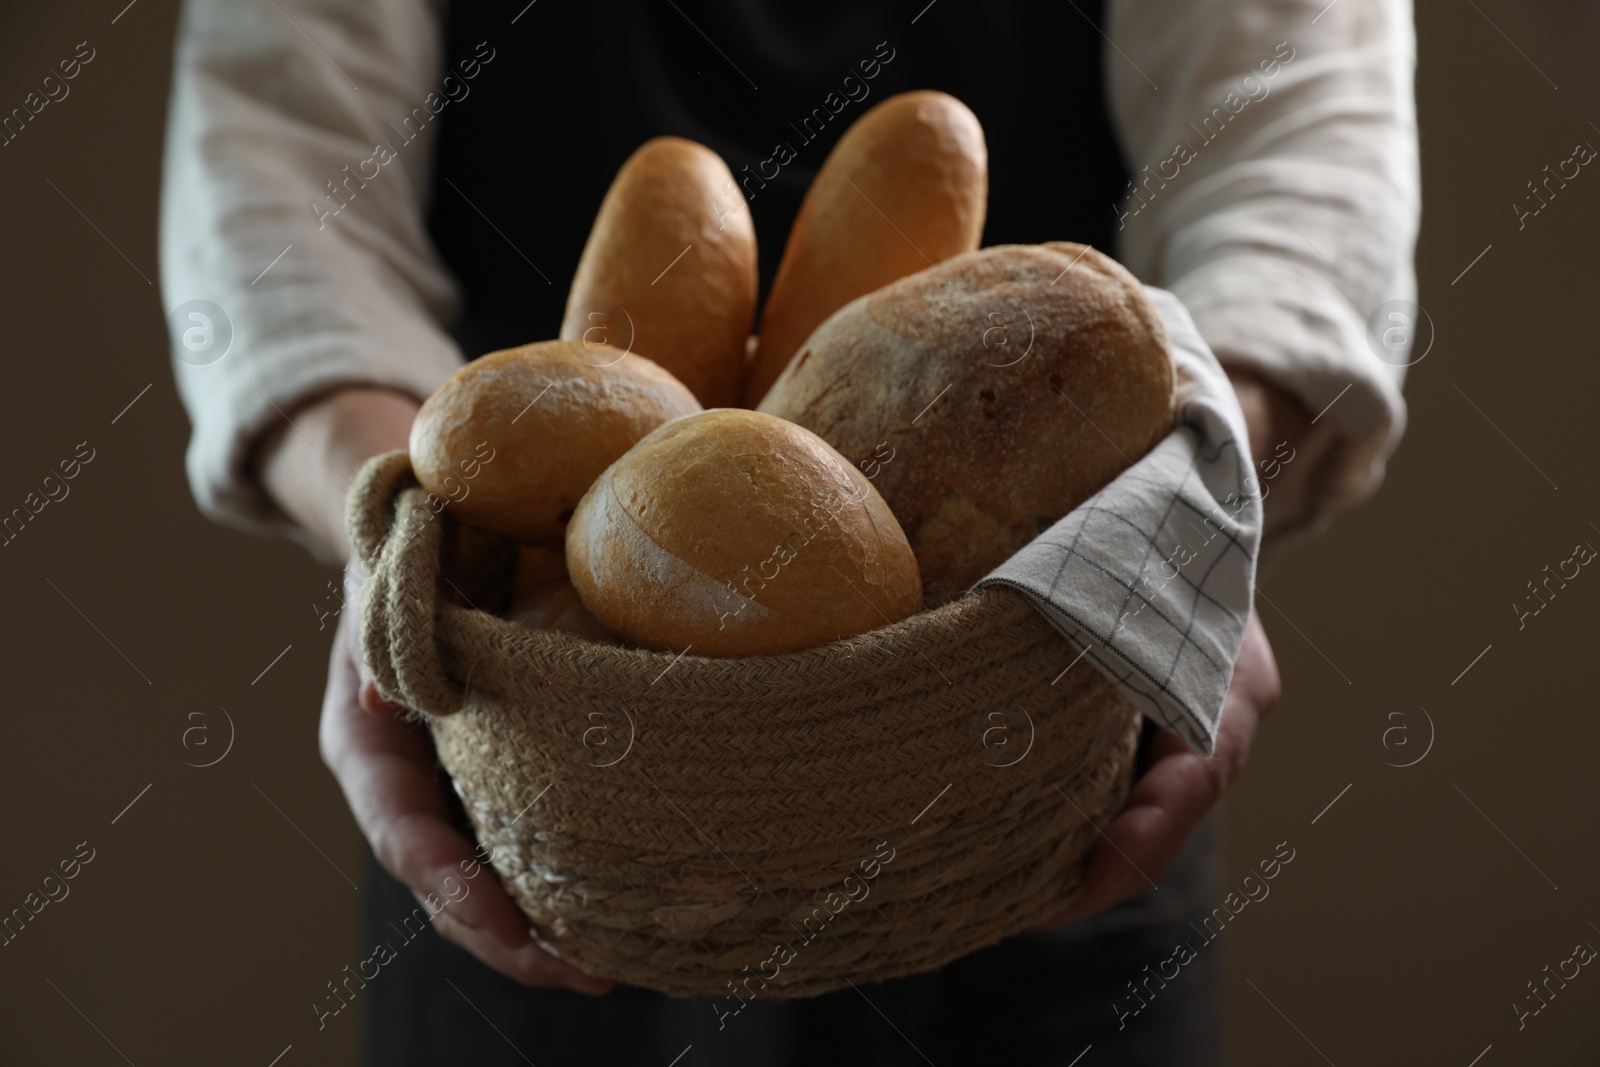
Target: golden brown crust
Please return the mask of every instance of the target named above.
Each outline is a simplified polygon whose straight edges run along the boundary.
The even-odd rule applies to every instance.
[[[878,628],[914,614],[922,605],[916,561],[890,510],[868,481],[819,437],[782,420],[741,409],[715,409],[662,426],[605,472],[581,501],[567,533],[567,561],[571,580],[597,620],[641,647],[716,656],[739,656],[793,651]]]
[[[920,565],[926,603],[931,607],[958,595],[1141,457],[1169,432],[1174,414],[1174,379],[1165,328],[1139,282],[1118,263],[1086,246],[1057,241],[1045,246],[1000,246],[962,255],[848,304],[817,330],[759,407],[817,432],[851,459],[871,464],[875,484],[905,529]]]
[[[980,123],[964,104],[943,92],[919,91],[892,96],[864,114],[840,139],[812,183],[796,219],[762,317],[759,345],[745,385],[745,404],[755,406],[813,330],[832,313],[856,297],[961,253],[976,249],[981,238],[987,199],[987,153]]]
[[[566,341],[548,341],[488,354],[462,367],[423,404],[413,424],[408,448],[419,485],[446,501],[443,508],[464,524],[516,541],[556,548],[562,545],[567,517],[600,472],[641,438],[668,419],[701,410],[694,396],[668,372],[643,357],[607,348]]]
[[[725,162],[712,150],[683,138],[659,137],[646,142],[624,163],[605,197],[577,268],[560,335],[563,339],[608,344],[649,358],[679,378],[704,405],[734,404],[740,395],[746,342],[752,328],[757,290],[757,253],[752,218]]]

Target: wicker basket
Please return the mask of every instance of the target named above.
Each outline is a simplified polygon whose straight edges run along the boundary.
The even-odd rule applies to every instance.
[[[548,947],[587,973],[673,994],[798,997],[936,968],[1050,917],[1077,896],[1082,858],[1127,793],[1140,725],[1138,712],[1088,663],[1072,668],[1076,650],[1019,596],[990,589],[867,634],[796,653],[732,660],[672,655],[590,642],[565,633],[530,630],[473,607],[466,573],[485,571],[485,552],[466,559],[416,483],[404,450],[369,460],[349,497],[349,529],[371,575],[361,599],[363,648],[384,695],[425,715],[439,754],[498,873]]]

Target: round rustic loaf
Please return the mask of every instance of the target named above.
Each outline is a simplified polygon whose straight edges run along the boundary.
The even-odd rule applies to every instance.
[[[864,468],[902,525],[918,560],[928,607],[953,599],[1132,464],[1169,432],[1174,414],[1174,378],[1165,328],[1141,284],[1120,264],[1087,246],[1055,241],[1042,246],[998,246],[962,255],[854,300],[817,328],[758,408],[807,427]]]
[[[752,217],[727,165],[715,152],[695,142],[677,137],[657,137],[644,144],[627,159],[605,196],[575,273],[560,335],[564,339],[612,345],[645,356],[677,376],[704,405],[725,405],[737,402],[745,369],[746,342],[752,327],[757,294],[757,251]]]
[[[560,549],[570,512],[601,471],[653,429],[677,415],[700,411],[699,402],[676,378],[650,360],[611,348],[566,341],[548,341],[490,353],[461,367],[420,407],[410,431],[409,452],[419,485],[444,501],[443,508],[464,524],[516,541]]]
[[[865,113],[844,133],[813,180],[795,220],[762,317],[758,343],[745,385],[745,404],[754,408],[817,324],[851,300],[954,255],[976,249],[981,238],[987,199],[987,151],[980,123],[970,109],[949,94],[922,89],[889,97]]]
[[[741,409],[713,409],[662,425],[605,471],[580,501],[567,532],[567,570],[585,605],[602,624],[635,645],[650,649],[728,657],[796,651],[896,623],[921,609],[917,563],[891,511],[866,478],[816,435],[780,419]]]

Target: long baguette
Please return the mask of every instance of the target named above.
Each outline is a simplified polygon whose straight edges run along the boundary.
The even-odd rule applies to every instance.
[[[822,321],[855,298],[980,245],[987,199],[987,153],[981,126],[972,111],[949,94],[924,90],[892,96],[864,114],[838,141],[810,187],[794,223],[762,319],[755,357],[746,378],[744,397],[747,406],[756,406],[793,356]]]
[[[577,268],[560,333],[561,339],[609,346],[649,358],[683,382],[706,407],[737,404],[756,300],[757,264],[754,227],[748,210],[725,211],[719,204],[735,186],[730,171],[718,154],[695,142],[675,137],[657,137],[645,143],[625,162],[604,199]]]

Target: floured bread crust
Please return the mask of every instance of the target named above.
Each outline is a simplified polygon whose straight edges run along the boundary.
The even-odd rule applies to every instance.
[[[850,460],[872,465],[875,485],[902,525],[918,560],[928,607],[953,599],[1140,458],[1170,431],[1174,414],[1174,380],[1166,330],[1140,284],[1123,266],[1087,246],[1055,241],[1041,246],[999,246],[961,255],[849,303],[816,329],[758,409],[814,430]]]
[[[868,480],[817,436],[782,420],[741,409],[714,409],[663,425],[604,473],[582,500],[567,533],[568,570],[584,602],[604,625],[641,647],[716,656],[741,656],[797,650],[881,627],[909,616],[922,607],[916,560],[890,510]]]

